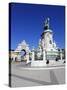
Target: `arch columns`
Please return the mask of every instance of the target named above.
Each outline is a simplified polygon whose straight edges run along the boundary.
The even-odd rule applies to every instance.
[[[30,61],[29,60],[29,52],[27,52],[26,56],[27,62],[26,60],[27,65]]]

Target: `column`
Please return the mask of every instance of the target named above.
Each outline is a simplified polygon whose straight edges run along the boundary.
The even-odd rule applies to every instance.
[[[26,55],[27,63],[26,61],[27,65],[30,61],[29,60],[29,53],[27,53]]]
[[[60,57],[61,61],[63,59],[62,56],[63,58],[62,51],[63,50],[60,50]]]
[[[46,56],[45,49],[43,49],[43,61],[47,62],[46,61]]]
[[[21,55],[18,55],[17,58],[18,61],[21,61]]]
[[[35,58],[34,53],[34,48],[32,51],[32,63],[34,60],[34,56]]]
[[[21,54],[20,53],[22,52],[18,52],[17,55],[17,61],[21,61]]]

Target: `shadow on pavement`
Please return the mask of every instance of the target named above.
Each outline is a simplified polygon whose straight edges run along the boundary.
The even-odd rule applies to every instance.
[[[51,84],[59,84],[57,79],[56,76],[52,70],[51,69],[50,74]]]
[[[50,85],[59,84],[57,79],[53,71],[50,71],[50,76],[51,82],[46,81],[48,82],[44,81],[38,80],[26,77],[20,76],[13,74],[11,76],[15,77],[20,79],[29,81],[41,84],[42,85]],[[31,85],[30,84],[30,86],[31,86]]]

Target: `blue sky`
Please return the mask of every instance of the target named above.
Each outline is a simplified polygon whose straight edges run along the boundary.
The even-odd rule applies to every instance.
[[[48,17],[50,17],[50,28],[52,29],[54,37],[54,39],[58,47],[63,48],[65,47],[65,7],[63,6],[55,6],[43,5],[29,4],[15,3],[11,3],[11,49],[15,49],[19,43],[23,40],[27,40],[26,41],[29,45],[31,49],[34,45],[35,49],[38,45],[38,42],[40,38],[42,33],[44,30],[43,31],[43,26],[44,20]]]

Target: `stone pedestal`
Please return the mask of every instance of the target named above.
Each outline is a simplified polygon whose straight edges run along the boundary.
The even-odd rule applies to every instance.
[[[45,49],[43,52],[43,60],[39,60],[35,61],[34,53],[35,54],[33,50],[32,52],[32,59],[31,66],[38,67],[46,66],[46,60],[45,53]]]

